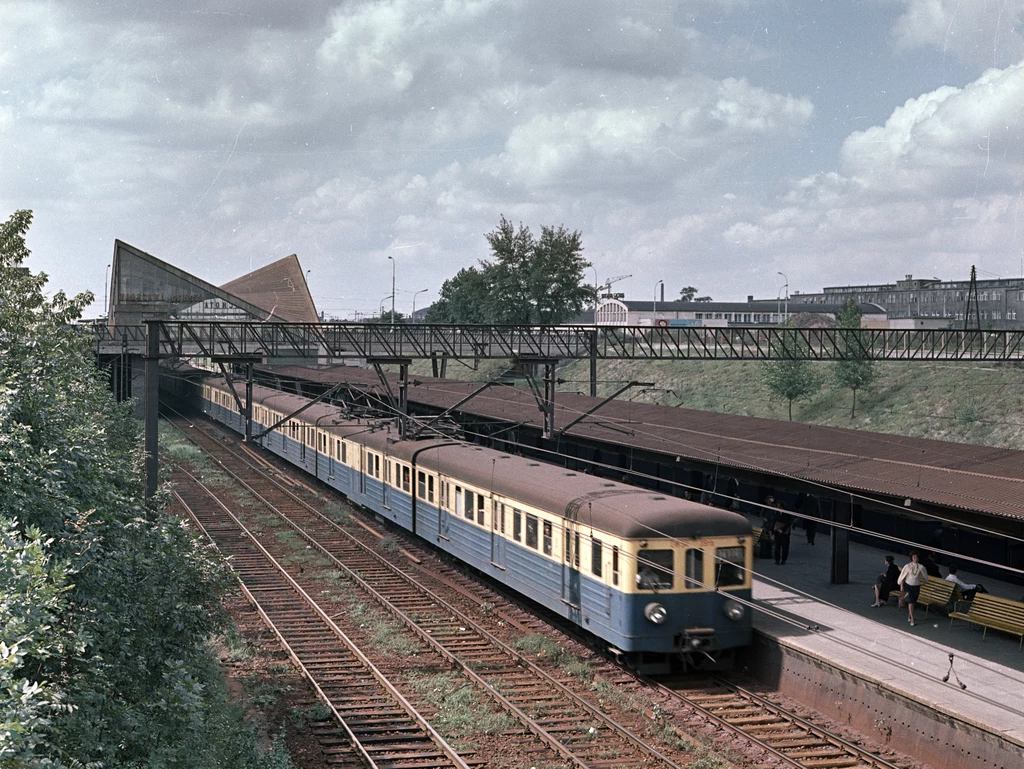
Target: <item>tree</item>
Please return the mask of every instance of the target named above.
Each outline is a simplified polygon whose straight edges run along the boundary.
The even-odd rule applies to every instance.
[[[580,232],[576,231],[570,233],[562,226],[555,228],[542,226],[540,239],[535,245],[531,260],[528,281],[528,298],[532,305],[532,317],[537,322],[547,325],[560,323],[580,313],[586,305],[594,300],[594,289],[584,284],[586,269],[591,265],[582,256],[583,249]]]
[[[581,312],[595,297],[595,289],[585,284],[585,271],[591,265],[582,257],[583,247],[580,232],[568,232],[563,226],[555,227],[542,226],[539,240],[523,223],[516,227],[502,216],[497,228],[486,235],[491,251],[491,258],[480,262],[479,267],[466,268],[444,283],[426,320],[435,323],[487,323],[524,325],[560,323]]]
[[[820,388],[821,383],[809,360],[803,357],[807,351],[807,346],[802,337],[788,328],[783,328],[781,341],[772,351],[776,358],[762,363],[762,375],[764,383],[772,394],[787,399],[789,419],[791,422],[793,401],[809,397]]]
[[[369,319],[369,322],[390,325],[393,317],[395,324],[400,324],[405,322],[405,317],[401,312],[395,311],[393,314],[391,310],[385,310],[381,316]]]
[[[855,417],[856,402],[858,389],[868,387],[875,378],[875,371],[872,361],[864,358],[861,346],[852,335],[841,338],[841,347],[844,357],[836,363],[834,374],[837,382],[840,386],[851,389],[853,393],[851,412],[851,420]],[[856,304],[851,300],[847,300],[836,319],[836,326],[841,329],[859,329],[861,325],[861,314]]]
[[[704,303],[713,301],[712,296],[697,296],[698,292],[698,288],[691,286],[687,286],[680,290],[680,301],[685,302],[689,302]]]
[[[530,324],[532,320],[531,287],[531,263],[536,244],[531,231],[520,223],[518,231],[502,215],[498,228],[485,236],[491,248],[493,259],[489,261],[481,261],[482,271],[488,287],[484,303],[484,309],[489,322],[503,324]]]
[[[482,272],[473,267],[461,269],[454,277],[447,280],[442,284],[437,301],[433,303],[426,317],[426,321],[430,323],[471,324],[486,323],[488,319],[484,309],[488,302],[488,283]]]

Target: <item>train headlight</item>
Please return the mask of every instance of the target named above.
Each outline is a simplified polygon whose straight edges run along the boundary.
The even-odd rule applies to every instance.
[[[745,607],[741,604],[733,600],[727,600],[724,605],[723,611],[726,617],[733,621],[738,621],[744,617],[746,612]]]
[[[653,602],[646,605],[644,609],[644,616],[653,623],[659,625],[664,623],[667,618],[667,611],[664,606],[657,602]]]

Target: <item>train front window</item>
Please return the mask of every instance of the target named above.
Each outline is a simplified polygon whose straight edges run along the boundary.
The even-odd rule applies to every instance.
[[[644,590],[653,590],[672,589],[673,585],[674,561],[672,550],[640,550],[638,554],[637,573],[637,588]]]
[[[686,580],[685,587],[689,589],[698,589],[704,587],[704,553],[701,549],[691,548],[686,551],[685,560],[685,572]]]
[[[741,585],[745,583],[745,552],[743,547],[728,547],[716,549],[716,586],[723,587]]]

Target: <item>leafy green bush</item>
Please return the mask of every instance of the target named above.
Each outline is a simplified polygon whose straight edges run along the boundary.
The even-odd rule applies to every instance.
[[[0,488],[0,632],[0,762],[5,766],[47,764],[57,767],[92,763],[106,767],[280,767],[279,755],[261,752],[239,709],[229,705],[218,668],[206,640],[223,625],[222,595],[230,583],[226,569],[183,523],[164,514],[165,495],[145,500],[140,433],[129,404],[115,404],[94,361],[88,339],[73,326],[93,296],[45,295],[46,275],[34,275],[23,265],[29,254],[24,238],[32,213],[20,210],[0,226]]]

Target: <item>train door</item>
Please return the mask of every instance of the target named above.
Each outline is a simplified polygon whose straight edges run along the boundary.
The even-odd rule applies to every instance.
[[[491,554],[491,563],[497,567],[503,569],[505,568],[505,523],[506,509],[505,505],[492,500]]]
[[[300,435],[300,461],[305,462],[306,458],[306,446],[309,436],[309,428],[300,425],[299,433]]]
[[[359,493],[364,496],[366,493],[367,453],[365,447],[360,447],[359,460]]]
[[[438,537],[446,540],[450,539],[450,517],[448,512],[450,488],[450,484],[439,475],[439,494],[438,517]]]
[[[562,600],[578,613],[581,602],[581,587],[579,566],[580,562],[580,534],[572,523],[566,522],[564,530],[564,556],[562,594]]]

